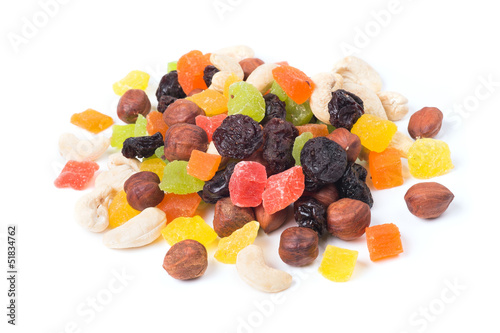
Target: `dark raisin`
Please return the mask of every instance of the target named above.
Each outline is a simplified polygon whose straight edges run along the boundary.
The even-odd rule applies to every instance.
[[[352,167],[357,174],[359,179],[364,182],[366,182],[367,174],[367,170],[362,165],[355,163],[351,165],[353,166]]]
[[[211,87],[209,86],[211,85],[213,76],[218,72],[219,72],[219,69],[212,65],[207,65],[204,70],[203,79],[206,84],[207,87]]]
[[[187,97],[178,81],[178,74],[176,70],[174,70],[164,75],[160,81],[159,85],[156,92],[156,97],[159,102],[162,95],[168,95],[177,98],[182,98]]]
[[[344,173],[347,166],[347,156],[345,150],[337,143],[325,137],[318,137],[308,140],[305,144],[301,152],[300,159],[305,176],[306,175],[313,181],[320,184],[330,184],[335,182],[341,178]]]
[[[340,180],[336,184],[340,194],[341,198],[348,198],[358,200],[364,202],[370,206],[370,209],[373,205],[373,199],[369,188],[364,181],[360,180],[360,176],[356,170],[357,167],[350,165],[346,170],[344,174]]]
[[[259,124],[249,116],[239,114],[231,115],[224,119],[221,125],[214,131],[212,139],[217,150],[221,156],[239,159],[243,159],[248,157],[254,153],[263,143],[263,132]]]
[[[310,228],[317,232],[321,237],[326,229],[326,210],[325,206],[315,199],[311,197],[300,197],[294,204],[294,216],[297,223],[300,227],[305,227]]]
[[[161,96],[158,102],[157,110],[162,113],[166,110],[168,106],[177,100],[178,99],[174,97],[169,95],[164,95],[162,96]]]
[[[207,203],[214,204],[219,200],[226,197],[229,197],[229,183],[231,176],[233,173],[236,162],[230,162],[225,169],[217,172],[213,178],[205,183],[202,191],[198,192],[203,201]]]
[[[295,162],[292,153],[295,138],[298,136],[298,131],[293,124],[283,119],[277,118],[272,118],[264,127],[264,137],[263,158],[267,161],[269,174],[276,174],[286,170],[294,166]]]
[[[275,118],[286,119],[286,106],[285,102],[281,101],[277,96],[271,93],[269,93],[264,96],[265,104],[265,116],[261,122],[263,126],[272,119]]]
[[[332,92],[332,98],[328,104],[328,108],[330,116],[330,123],[337,128],[341,127],[350,130],[354,124],[364,113],[363,101],[357,96],[349,92],[342,89]]]
[[[308,174],[304,173],[305,179],[305,191],[311,192],[315,192],[321,189],[325,184],[324,184],[315,178],[311,178]]]
[[[163,136],[160,132],[158,132],[151,136],[131,137],[126,139],[123,144],[122,153],[125,157],[130,158],[138,157],[140,158],[149,157],[155,154],[155,150],[160,147],[164,145]]]

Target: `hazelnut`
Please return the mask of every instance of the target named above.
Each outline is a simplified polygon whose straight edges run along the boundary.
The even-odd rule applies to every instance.
[[[408,126],[408,131],[410,135],[413,139],[426,138],[433,138],[437,135],[441,128],[443,118],[443,114],[438,108],[432,107],[425,107],[420,110],[414,113],[410,118]]]
[[[327,211],[327,228],[330,234],[343,240],[352,240],[358,238],[364,234],[366,228],[370,225],[371,219],[371,214],[369,205],[361,201],[348,198],[343,198],[329,205]]]
[[[347,154],[347,158],[348,162],[355,162],[359,155],[361,151],[361,143],[360,139],[357,135],[352,133],[348,130],[344,128],[337,128],[331,133],[327,137],[341,146],[345,150]]]
[[[177,99],[166,108],[163,114],[163,120],[169,127],[175,124],[184,123],[195,124],[195,120],[196,116],[201,115],[205,115],[205,112],[195,103],[191,101],[184,99]]]
[[[156,173],[149,171],[141,171],[130,176],[124,184],[124,190],[126,194],[127,201],[132,208],[141,211],[149,207],[156,207],[164,198],[164,192],[159,187],[160,179]]]
[[[123,94],[118,103],[117,110],[117,114],[120,119],[126,123],[131,124],[135,123],[139,114],[143,115],[145,118],[151,110],[151,105],[150,101],[148,97],[144,91],[140,89],[129,89]]]
[[[313,229],[302,227],[290,227],[283,231],[280,238],[279,251],[279,255],[283,262],[292,266],[304,266],[313,262],[317,257],[319,253],[318,245],[319,239],[318,235]]]
[[[186,123],[180,123],[172,126],[165,132],[164,149],[165,158],[170,161],[177,160],[181,160],[188,161],[193,150],[198,150],[204,152],[206,152],[208,148],[208,138],[206,132],[201,127]]]
[[[330,184],[323,187],[317,191],[315,192],[311,192],[305,191],[303,195],[304,196],[309,196],[314,198],[326,207],[327,207],[332,203],[337,201],[340,199],[340,195],[337,188],[334,184]]]
[[[187,280],[197,278],[204,274],[208,265],[208,258],[207,251],[204,245],[195,240],[187,239],[175,244],[169,249],[164,259],[163,266],[169,275],[178,280]]]
[[[255,215],[253,209],[249,207],[239,207],[234,205],[229,197],[227,197],[217,201],[214,209],[213,228],[219,237],[228,237],[235,231],[241,228],[247,223],[255,220]]]
[[[426,182],[413,185],[407,192],[404,197],[409,211],[414,215],[421,218],[428,219],[436,218],[446,211],[448,207],[454,198],[453,194],[447,187],[435,182]]]
[[[239,62],[240,65],[243,70],[244,74],[244,80],[246,80],[251,73],[258,67],[264,63],[265,62],[258,58],[245,58]]]
[[[281,227],[286,221],[288,214],[289,208],[290,206],[273,214],[268,214],[263,207],[262,204],[254,208],[256,219],[260,224],[261,227],[264,231],[267,234]]]

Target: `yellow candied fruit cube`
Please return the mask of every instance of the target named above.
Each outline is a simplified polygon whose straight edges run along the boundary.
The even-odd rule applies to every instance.
[[[213,229],[199,216],[192,217],[179,217],[168,223],[166,227],[162,229],[161,233],[164,238],[171,246],[185,239],[192,239],[198,241],[206,247],[216,239],[217,235]]]
[[[140,89],[145,90],[148,86],[150,75],[144,72],[136,70],[134,70],[129,73],[122,79],[118,81],[113,84],[113,90],[117,95],[122,96],[127,90],[132,89]]]
[[[229,77],[226,80],[224,86],[223,95],[227,98],[229,99],[229,88],[233,83],[240,82],[241,80],[236,74],[232,73],[231,73]]]
[[[320,265],[318,271],[326,278],[335,282],[345,282],[350,279],[356,263],[358,255],[358,251],[340,248],[335,246],[328,245],[325,251]]]
[[[205,111],[206,116],[213,116],[227,112],[227,107],[228,99],[218,92],[212,89],[207,89],[202,92],[185,98],[195,103]]]
[[[230,264],[235,264],[236,262],[237,255],[242,249],[251,244],[252,244],[257,236],[260,225],[259,222],[253,221],[247,223],[241,228],[233,232],[230,236],[226,237],[220,239],[217,250],[214,255],[215,259],[221,263]]]
[[[109,223],[109,228],[114,228],[119,226],[130,220],[132,218],[138,215],[141,211],[136,210],[129,205],[126,197],[126,193],[122,190],[123,191],[118,192],[116,196],[112,199],[108,209]]]
[[[361,139],[361,144],[369,150],[374,151],[379,153],[385,150],[389,145],[394,135],[397,131],[397,126],[392,122],[370,114],[363,114],[354,125],[351,130],[352,133],[357,135]]]
[[[159,177],[161,182],[162,178],[163,180],[164,170],[166,164],[162,159],[158,158],[151,158],[153,159],[148,159],[143,161],[140,165],[140,171],[150,171],[156,173]]]
[[[445,174],[454,168],[451,158],[451,153],[448,145],[444,141],[428,138],[423,138],[415,141],[409,150],[408,157],[408,164],[410,172],[415,178],[423,179],[427,179]]]

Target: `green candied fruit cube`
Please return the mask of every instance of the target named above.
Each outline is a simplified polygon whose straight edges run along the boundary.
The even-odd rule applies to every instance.
[[[246,115],[259,122],[265,117],[265,101],[259,90],[253,85],[243,81],[232,84],[229,88],[228,115],[241,114]]]
[[[287,114],[286,116],[286,120],[292,122],[293,125],[296,126],[304,125],[310,122],[313,116],[313,114],[310,108],[308,100],[302,104],[295,103],[292,99],[288,98],[285,103],[286,103],[286,110]]]
[[[275,80],[272,84],[272,85],[269,92],[277,96],[281,101],[285,102],[288,98],[287,94],[285,92],[279,85]]]
[[[188,161],[183,161],[177,160],[169,163],[165,166],[164,171],[164,175],[162,181],[159,185],[160,189],[168,193],[181,194],[188,194],[197,192],[202,190],[205,182],[187,174],[187,167]]]
[[[310,132],[305,132],[300,135],[296,137],[294,143],[292,153],[292,155],[295,160],[295,165],[301,166],[300,155],[303,147],[307,141],[313,138],[313,134]]]
[[[155,151],[155,156],[160,159],[164,161],[164,162],[168,164],[170,162],[165,158],[164,151],[164,146],[159,146]]]
[[[143,136],[147,136],[149,135],[146,128],[147,124],[147,120],[143,115],[139,114],[137,119],[135,123],[134,136],[137,137]]]
[[[167,64],[167,72],[171,72],[172,71],[177,70],[177,61],[172,61]]]
[[[113,125],[112,130],[112,135],[110,141],[110,145],[115,148],[120,149],[122,149],[123,145],[123,143],[126,139],[130,137],[134,137],[135,133],[135,124],[130,124],[126,125]]]

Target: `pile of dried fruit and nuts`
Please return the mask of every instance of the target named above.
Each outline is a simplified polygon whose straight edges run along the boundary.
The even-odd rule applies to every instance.
[[[292,206],[296,225],[281,232],[278,255],[287,265],[302,266],[310,264],[319,256],[318,241],[329,235],[348,241],[366,235],[368,251],[373,261],[397,255],[403,251],[398,227],[392,223],[370,226],[373,201],[370,189],[366,182],[369,170],[373,188],[380,190],[403,185],[402,158],[407,159],[410,172],[415,178],[426,179],[444,174],[453,168],[447,143],[432,138],[440,131],[443,115],[437,108],[427,107],[413,114],[408,127],[409,137],[398,129],[395,123],[408,113],[407,99],[398,93],[382,91],[381,78],[371,66],[356,57],[345,57],[332,70],[310,77],[287,63],[263,63],[247,46],[236,46],[205,54],[195,50],[182,55],[178,61],[171,62],[156,91],[157,107],[155,111],[146,92],[150,75],[134,70],[112,87],[120,97],[116,116],[126,124],[114,125],[111,117],[90,109],[72,116],[71,123],[97,134],[113,125],[111,139],[100,133],[87,141],[69,133],[61,136],[59,146],[61,154],[68,161],[55,183],[56,187],[86,188],[100,166],[95,161],[106,153],[110,145],[118,151],[108,156],[107,169],[97,174],[93,188],[78,201],[75,208],[77,222],[87,230],[104,233],[104,245],[113,248],[143,247],[162,235],[170,246],[162,265],[173,278],[184,280],[202,276],[207,268],[207,246],[220,236],[214,258],[221,263],[234,264],[243,280],[260,290],[274,293],[288,288],[293,280],[289,274],[266,265],[262,248],[252,244],[261,228],[266,234],[278,230],[286,221]],[[434,182],[422,182],[410,188],[404,198],[411,213],[422,218],[436,218],[446,210],[454,196],[446,187]],[[327,245],[318,271],[332,281],[349,281],[359,252]],[[215,205],[212,225],[207,224],[197,211],[201,201]]]

